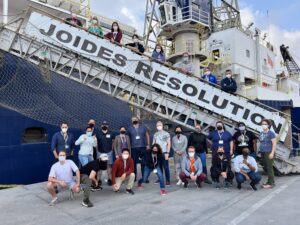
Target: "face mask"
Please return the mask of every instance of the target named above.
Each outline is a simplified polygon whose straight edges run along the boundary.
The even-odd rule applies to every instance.
[[[245,126],[240,126],[239,129],[241,131],[245,131]]]
[[[193,158],[195,154],[194,152],[190,152],[188,153],[189,157]]]
[[[159,49],[158,47],[156,50],[157,53],[160,53],[161,51],[160,47]]]
[[[77,17],[77,15],[73,13],[72,12],[71,17],[74,19],[78,18]]]
[[[98,21],[94,19],[92,20],[92,24],[94,24],[94,25],[98,23]]]
[[[242,153],[244,157],[246,157],[250,154],[248,152],[244,152]]]
[[[219,151],[218,156],[223,156],[225,154],[221,152],[220,153]]]
[[[123,130],[119,132],[121,133],[119,134],[125,134],[127,132]]]
[[[183,60],[184,62],[188,62],[189,61],[189,57],[183,57]]]
[[[228,78],[231,78],[233,76],[230,74],[226,74],[227,79]]]
[[[221,126],[217,126],[217,130],[219,130],[219,131],[223,130],[223,127]]]
[[[95,125],[90,123],[89,125],[88,123],[88,126],[94,128]]]
[[[63,133],[67,133],[68,128],[67,130],[67,128],[63,128],[61,129]]]
[[[201,129],[200,128],[196,128],[196,130],[199,134],[201,131]]]
[[[262,127],[265,131],[266,130],[270,127],[267,125],[262,125]]]
[[[138,124],[138,121],[133,121],[133,124],[136,125]]]
[[[105,131],[109,128],[107,126],[103,126],[102,129],[104,131]]]
[[[181,131],[177,131],[175,132],[177,135],[181,134]]]
[[[65,161],[66,157],[64,156],[59,156],[58,158],[60,162],[61,162]]]
[[[133,39],[134,43],[138,43],[140,41],[136,38]]]
[[[113,30],[116,31],[118,30],[118,26],[113,26]]]
[[[210,75],[211,72],[209,71],[207,71],[203,74],[208,75]]]
[[[86,135],[90,137],[92,136],[92,132],[86,132]]]
[[[160,131],[162,130],[162,126],[157,126],[157,130]]]
[[[129,158],[129,155],[127,154],[122,154],[122,158],[125,160]]]

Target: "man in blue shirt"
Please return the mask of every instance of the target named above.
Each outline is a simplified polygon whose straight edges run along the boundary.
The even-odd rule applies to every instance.
[[[217,80],[216,76],[212,74],[210,68],[206,67],[205,69],[204,67],[204,75],[202,77],[203,80],[207,81],[210,85],[214,86],[217,85]]]
[[[145,165],[144,160],[140,161],[140,156],[144,154],[147,149],[150,149],[150,137],[149,133],[147,129],[144,125],[140,123],[140,121],[138,117],[134,116],[133,118],[132,116],[132,126],[130,126],[127,130],[131,143],[131,151],[132,157],[134,161],[134,165],[135,179],[137,179],[137,164],[141,162],[141,174],[143,177],[144,171],[144,169]]]
[[[230,69],[226,70],[226,76],[221,82],[221,89],[226,92],[231,93],[235,93],[237,90],[237,86],[236,82],[232,77],[232,73]]]
[[[67,158],[68,159],[70,159],[73,155],[74,148],[75,146],[75,142],[73,134],[68,132],[68,129],[69,127],[67,122],[62,122],[61,125],[61,131],[54,134],[52,138],[51,147],[51,149],[56,160],[57,158],[58,160],[58,152],[62,150],[65,150]]]
[[[108,155],[107,170],[108,179],[107,183],[110,187],[112,185],[111,176],[111,172],[113,161],[113,147],[114,135],[109,129],[109,125],[107,121],[103,121],[101,125],[101,130],[97,136],[98,146],[98,151],[101,155],[102,154],[104,153]]]

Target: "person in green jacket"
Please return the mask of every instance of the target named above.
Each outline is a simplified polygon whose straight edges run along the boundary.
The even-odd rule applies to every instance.
[[[93,16],[91,20],[91,23],[89,27],[88,28],[88,32],[89,32],[96,35],[102,37],[103,39],[103,31],[100,25],[99,24],[98,18],[95,16]]]

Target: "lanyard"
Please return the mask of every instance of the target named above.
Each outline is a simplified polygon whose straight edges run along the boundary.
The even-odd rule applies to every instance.
[[[61,131],[61,133],[64,139],[66,145],[68,138],[68,134],[64,135]]]
[[[222,140],[222,135],[223,137],[224,131],[221,136],[219,132],[218,133],[220,140]]]

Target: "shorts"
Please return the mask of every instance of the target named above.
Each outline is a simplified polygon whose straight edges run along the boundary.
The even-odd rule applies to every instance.
[[[111,151],[107,153],[104,154],[107,154],[108,158],[107,165],[112,165],[113,163],[113,151]],[[97,158],[99,158],[100,154],[104,153],[102,152],[97,152]]]
[[[69,181],[71,182],[66,182],[67,186],[65,187],[64,188],[59,185],[57,185],[58,187],[58,191],[70,190],[73,189],[76,184],[76,182],[74,181]]]

